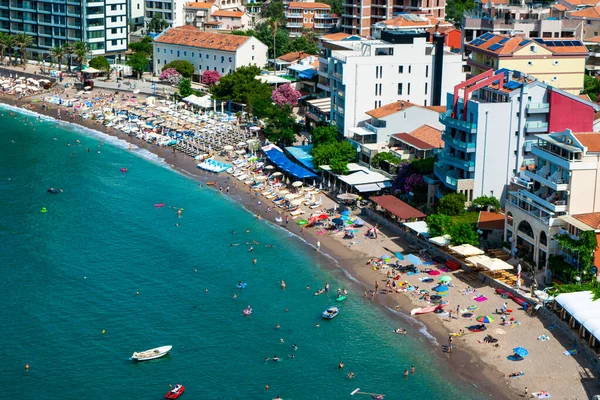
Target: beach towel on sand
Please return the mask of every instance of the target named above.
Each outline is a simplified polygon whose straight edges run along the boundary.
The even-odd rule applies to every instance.
[[[576,355],[578,353],[576,349],[571,349],[573,350],[564,351],[563,354],[567,356],[574,355]]]
[[[549,398],[552,396],[549,393],[545,392],[536,392],[538,393],[533,393],[533,394],[536,398],[541,399]]]
[[[483,302],[487,300],[488,299],[484,296],[478,296],[473,299],[478,302]]]

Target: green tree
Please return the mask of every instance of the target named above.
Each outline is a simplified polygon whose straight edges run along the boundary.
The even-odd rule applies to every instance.
[[[568,250],[577,257],[579,264],[579,269],[578,273],[585,272],[586,274],[594,264],[594,253],[598,246],[596,234],[593,230],[581,232],[577,240],[566,234],[558,234],[553,237],[561,246],[564,249]]]
[[[291,107],[287,106],[281,107],[274,107],[270,110],[270,114],[267,118],[265,130],[266,135],[270,141],[286,146],[292,145],[295,139],[295,134],[298,129],[298,125],[294,117]]]
[[[9,35],[5,33],[0,32],[0,62],[4,62],[5,57],[7,48],[6,47],[6,39]]]
[[[64,56],[65,55],[63,46],[54,46],[54,47],[50,49],[50,53],[53,58],[57,60],[56,61],[58,65],[58,69],[60,72],[61,68],[62,60]]]
[[[145,36],[141,41],[137,42],[133,42],[129,43],[129,49],[133,51],[134,52],[140,52],[145,53],[150,58],[153,54],[153,39],[149,36]]]
[[[449,216],[441,214],[432,214],[427,217],[427,224],[429,232],[429,236],[432,237],[441,236],[447,234],[453,225],[451,218]]]
[[[265,6],[262,12],[263,17],[270,20],[273,19],[277,20],[282,23],[285,24],[286,19],[285,14],[285,6],[281,0],[274,0],[270,2]]]
[[[83,67],[83,65],[89,56],[91,52],[89,45],[87,42],[79,41],[74,44],[74,51],[73,53],[75,57],[75,61],[79,64],[80,71]]]
[[[437,207],[437,213],[446,215],[451,216],[461,215],[464,211],[466,199],[465,195],[461,193],[452,193],[445,195],[441,198],[439,203]]]
[[[472,201],[472,205],[479,208],[485,208],[489,206],[494,208],[495,210],[499,210],[500,208],[500,203],[498,199],[493,196],[481,196],[477,198],[476,198]]]
[[[435,158],[431,157],[430,158],[418,159],[413,159],[410,163],[413,172],[417,173],[421,175],[427,175],[433,173],[434,169]]]
[[[68,72],[71,72],[72,57],[75,51],[75,47],[73,43],[69,42],[65,42],[61,47],[62,47],[63,51],[67,56]]]
[[[178,86],[179,92],[179,97],[184,98],[193,94],[194,92],[191,85],[191,81],[188,79],[186,79],[185,78],[180,81]]]
[[[268,46],[268,55],[274,55],[272,54],[282,55],[289,52],[289,44],[291,40],[288,31],[281,27],[281,23],[277,24],[277,29],[274,30],[269,21],[257,24],[255,30],[239,31],[233,31],[229,33],[244,36],[253,36]]]
[[[149,62],[147,56],[143,53],[134,53],[128,57],[127,61],[127,65],[131,67],[133,72],[136,76],[139,79],[144,72],[148,71],[149,67]]]
[[[450,226],[448,233],[451,237],[451,244],[453,245],[470,244],[474,246],[479,246],[479,238],[477,233],[472,225],[468,223],[458,223]]]
[[[24,33],[18,33],[14,38],[15,44],[19,49],[21,64],[25,65],[27,61],[27,48],[33,46],[34,41],[32,37]]]
[[[590,95],[590,96],[594,101],[597,97],[599,93],[600,95],[600,80],[597,79],[593,76],[592,76],[585,74],[584,77],[584,93]]]
[[[155,14],[152,19],[148,22],[147,27],[147,31],[150,32],[159,33],[161,32],[169,26],[169,24],[165,19],[160,16],[156,14]]]
[[[322,0],[323,3],[330,5],[332,13],[340,15],[343,14],[343,1],[341,0]]]
[[[106,57],[101,56],[97,56],[97,57],[92,58],[89,63],[89,66],[99,70],[105,73],[109,71],[110,71],[110,65]]]
[[[390,152],[379,152],[373,156],[371,160],[371,164],[376,167],[379,167],[381,162],[386,161],[394,165],[398,165],[402,164],[402,160],[399,157],[395,156]]]
[[[270,27],[273,40],[273,58],[276,59],[277,57],[276,37],[278,28],[281,22],[282,21],[274,17],[271,17],[268,22],[269,26]]]
[[[475,4],[474,0],[448,0],[446,7],[446,19],[452,22],[458,26],[462,23],[463,14],[467,11],[474,9]]]
[[[335,165],[343,164],[347,165],[347,163],[356,160],[356,151],[349,141],[344,141],[340,142],[332,142],[326,143],[313,147],[312,151],[313,159],[313,164],[318,167],[322,165],[329,165],[333,168],[334,161],[340,161]]]
[[[325,143],[337,142],[338,132],[336,127],[329,125],[319,126],[314,129],[311,135],[311,141],[314,146],[318,146]]]
[[[15,44],[15,40],[14,36],[7,34],[5,34],[1,39],[6,53],[8,56],[8,64],[11,64],[11,55],[13,55]]]
[[[162,71],[163,71],[169,68],[173,68],[186,79],[191,79],[193,75],[194,71],[194,65],[189,62],[185,60],[175,60],[163,66]]]
[[[319,49],[317,44],[312,38],[308,38],[304,36],[300,36],[292,40],[291,40],[287,47],[287,52],[306,52],[304,53],[315,55],[319,53]]]

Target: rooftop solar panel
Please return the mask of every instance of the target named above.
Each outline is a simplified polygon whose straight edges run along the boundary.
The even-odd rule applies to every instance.
[[[503,47],[502,45],[498,44],[494,44],[487,49],[490,49],[488,50],[495,51]]]
[[[564,42],[562,41],[554,41],[554,46],[559,47],[564,47]]]
[[[521,85],[521,83],[514,81],[510,81],[505,84],[504,85],[505,88],[512,90],[519,88]]]
[[[579,41],[572,41],[573,45],[576,46],[583,46],[583,44]]]
[[[511,39],[509,38],[504,38],[497,43],[499,44],[503,44]]]
[[[570,47],[575,46],[572,44],[574,43],[570,41],[567,41],[563,42],[565,46]]]
[[[520,45],[518,46],[524,46],[532,42],[531,40],[524,40],[518,44]]]
[[[544,43],[544,40],[539,38],[534,39],[535,42],[542,44]]]

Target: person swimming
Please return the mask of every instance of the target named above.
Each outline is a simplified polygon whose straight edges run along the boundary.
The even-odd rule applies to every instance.
[[[394,333],[401,334],[405,334],[407,333],[406,329],[405,329],[398,328],[394,330]]]

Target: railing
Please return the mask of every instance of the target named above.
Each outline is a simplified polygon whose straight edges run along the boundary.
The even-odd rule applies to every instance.
[[[330,19],[334,17],[330,14],[315,14],[314,17],[316,19]]]
[[[453,138],[449,135],[449,134],[445,133],[442,135],[442,139],[444,142],[453,144],[454,146],[466,149],[475,149],[476,147],[476,143],[460,141],[460,140]]]
[[[476,166],[475,165],[474,161],[466,160],[458,158],[458,157],[447,154],[442,154],[441,156],[442,160],[443,160],[449,163],[452,163],[457,166],[472,169]]]
[[[548,124],[547,122],[531,121],[532,122],[527,122],[525,125],[525,129],[535,130],[539,129],[543,130],[547,130],[548,128]]]
[[[526,108],[529,113],[542,113],[549,112],[549,107],[551,106],[547,103],[529,103]]]
[[[343,91],[337,90],[339,91],[336,91],[337,96],[341,98],[344,98],[345,97],[345,93]]]
[[[301,13],[287,13],[284,15],[288,18],[302,18],[303,16],[303,14]]]
[[[340,73],[334,72],[333,71],[330,75],[334,78],[338,80],[342,80],[342,74]]]
[[[434,173],[437,177],[439,179],[447,185],[451,186],[452,188],[456,188],[458,181],[458,179],[447,175],[447,170],[446,170],[438,164],[440,163],[435,163],[434,166]]]
[[[298,28],[302,28],[303,26],[303,24],[301,23],[297,23],[293,22],[295,23],[288,22],[290,23],[286,23],[286,27]]]
[[[365,129],[366,129],[374,133],[378,133],[378,129],[380,129],[369,123],[365,123]]]
[[[445,125],[449,125],[459,129],[466,130],[470,132],[475,132],[477,128],[476,123],[461,120],[451,117],[451,111],[449,111],[440,114],[439,119],[440,123]]]
[[[326,29],[330,29],[334,27],[336,25],[332,24],[325,24],[315,23],[314,26],[315,28]]]

